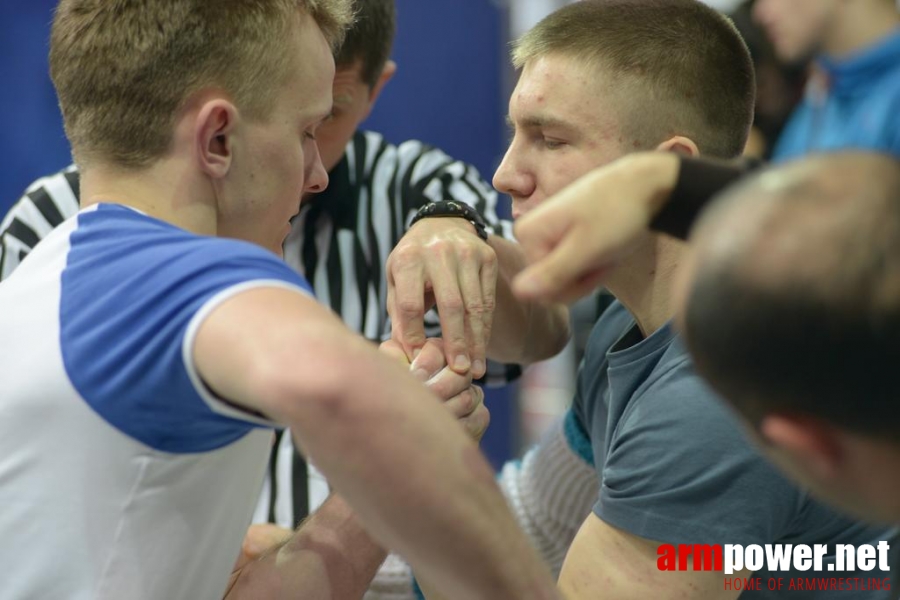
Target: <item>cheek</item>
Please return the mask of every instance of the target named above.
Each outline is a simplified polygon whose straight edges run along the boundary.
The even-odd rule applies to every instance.
[[[544,161],[540,166],[543,184],[539,186],[545,198],[557,193],[603,163],[603,162],[579,153],[571,152],[558,152],[553,161]]]

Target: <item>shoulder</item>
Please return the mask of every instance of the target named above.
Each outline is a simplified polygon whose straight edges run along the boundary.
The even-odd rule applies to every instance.
[[[69,246],[60,282],[59,337],[64,366],[76,390],[99,414],[122,431],[155,448],[175,452],[204,450],[218,447],[243,435],[251,425],[262,421],[223,405],[205,388],[196,372],[190,350],[200,321],[227,298],[251,287],[282,287],[309,294],[309,285],[272,253],[243,242],[195,235],[122,206],[101,205],[78,214],[68,238]]]
[[[255,279],[276,279],[308,289],[306,282],[274,254],[252,244],[235,240],[196,235],[128,208],[115,205],[98,205],[95,210],[85,210],[77,216],[77,224],[70,236],[70,246],[64,279],[76,280],[132,282],[136,289],[147,289],[152,286],[167,286],[169,295],[179,290],[221,287]]]

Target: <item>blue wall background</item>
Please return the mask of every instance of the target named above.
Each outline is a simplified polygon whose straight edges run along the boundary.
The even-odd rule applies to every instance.
[[[25,187],[36,178],[67,166],[71,160],[54,91],[48,74],[47,57],[50,26],[55,0],[5,0],[0,6],[0,215],[5,214],[10,205],[16,201]]]
[[[507,58],[504,13],[492,0],[398,0],[398,31],[393,57],[400,67],[365,126],[383,133],[393,142],[414,138],[439,146],[451,155],[474,164],[488,182],[504,150],[504,118],[507,98],[504,89]],[[0,215],[4,214],[31,181],[69,165],[71,159],[47,65],[49,32],[55,0],[6,0],[0,4]],[[496,466],[509,456],[514,443],[512,396],[510,390],[491,391],[487,400],[492,412],[492,425],[482,445]]]

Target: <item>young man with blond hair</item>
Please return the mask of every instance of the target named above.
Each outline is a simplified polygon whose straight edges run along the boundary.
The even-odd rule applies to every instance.
[[[51,42],[51,69],[75,158],[82,170],[80,212],[53,231],[0,288],[2,408],[0,554],[11,575],[3,583],[7,597],[221,598],[258,492],[275,422],[291,425],[308,453],[367,526],[367,531],[337,496],[293,540],[236,575],[230,597],[360,595],[383,554],[370,537],[405,554],[447,596],[463,598],[553,598],[552,582],[513,521],[476,446],[428,392],[396,363],[350,332],[310,296],[308,284],[280,260],[281,248],[302,195],[322,189],[328,182],[314,139],[319,126],[331,113],[332,51],[350,17],[349,4],[340,0],[104,3],[98,0],[63,0],[56,11]]]

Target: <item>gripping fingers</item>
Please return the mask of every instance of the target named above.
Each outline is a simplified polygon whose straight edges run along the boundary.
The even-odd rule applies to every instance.
[[[483,404],[484,396],[483,390],[478,385],[470,385],[468,388],[445,402],[445,407],[458,419],[464,419],[470,416]]]
[[[413,358],[424,345],[426,338],[424,324],[424,318],[426,310],[424,296],[424,281],[420,271],[412,269],[404,269],[396,272],[388,271],[388,286],[387,303],[388,311],[392,321],[392,337],[399,341],[409,358]]]
[[[484,295],[480,273],[476,263],[473,261],[462,264],[458,274],[464,307],[464,321],[466,336],[466,346],[471,358],[472,373],[475,378],[481,377],[485,370],[486,350],[490,324],[485,322],[485,317],[489,318],[493,311]]]
[[[452,369],[461,374],[469,371],[471,364],[471,359],[468,352],[465,319],[465,308],[461,292],[454,272],[454,276],[448,277],[444,276],[434,281],[434,293],[441,325],[442,337],[444,341],[444,351],[449,365]]]

